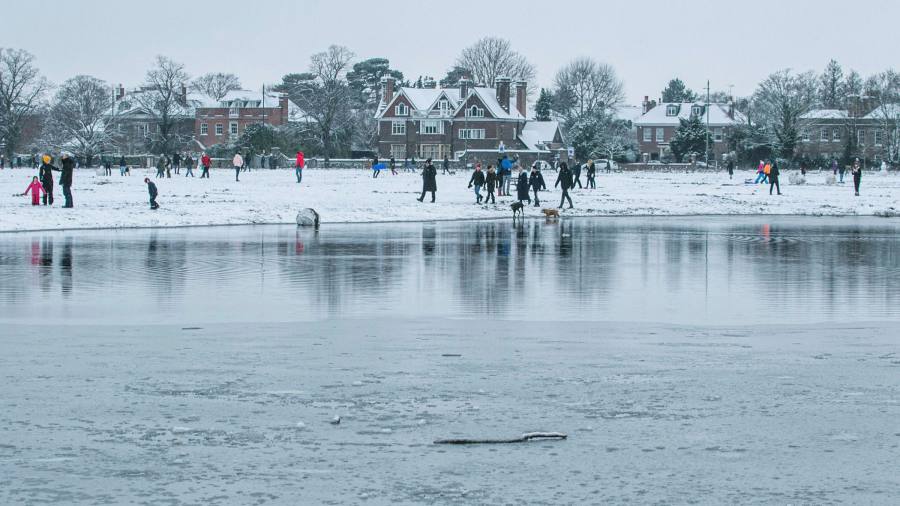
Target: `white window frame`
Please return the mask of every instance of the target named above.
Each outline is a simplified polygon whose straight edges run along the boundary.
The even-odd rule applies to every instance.
[[[880,129],[874,129],[873,132],[873,144],[876,146],[882,146],[883,140],[883,131]]]
[[[207,136],[208,134],[208,123],[201,123],[200,126],[200,135],[203,136]]]
[[[661,127],[657,127],[655,133],[655,139],[657,143],[661,143],[665,142],[665,128]]]
[[[407,146],[404,144],[391,144],[391,157],[398,159],[402,159],[406,158],[407,154]]]
[[[667,105],[666,112],[666,116],[669,117],[674,117],[678,115],[678,106],[674,105]]]
[[[810,140],[810,133],[808,129],[802,129],[801,132],[801,141],[804,142],[809,142]]]
[[[406,135],[406,121],[392,121],[391,126],[391,135]]]
[[[828,142],[829,140],[829,130],[826,128],[822,128],[820,134],[820,142]]]
[[[465,116],[470,117],[484,117],[484,109],[477,106],[473,104],[471,107],[467,108],[465,112]]]
[[[865,129],[861,129],[857,130],[857,145],[861,146],[865,146],[866,144],[866,133]]]
[[[444,133],[443,122],[439,120],[422,120],[420,123],[420,133],[424,135],[439,135]]]
[[[692,116],[701,116],[702,114],[702,106],[701,106],[696,105],[692,106]]]
[[[441,116],[447,116],[449,113],[449,101],[446,99],[441,99],[439,102],[439,109]]]
[[[723,128],[714,128],[713,130],[713,134],[714,142],[723,142],[724,138],[724,133]]]
[[[221,123],[216,123],[215,126],[215,134],[216,136],[220,136],[224,135],[224,125]]]
[[[239,133],[239,127],[238,122],[229,122],[229,135],[238,135]]]
[[[840,130],[839,128],[832,128],[832,142],[839,142],[841,141],[841,137]]]
[[[395,111],[394,111],[396,116],[409,116],[409,107],[404,103],[400,103],[395,106]]]
[[[652,142],[653,138],[653,129],[650,127],[643,127],[643,142]]]
[[[485,139],[485,129],[472,128],[466,129],[465,128],[458,131],[458,135],[459,139],[466,140],[478,140]]]

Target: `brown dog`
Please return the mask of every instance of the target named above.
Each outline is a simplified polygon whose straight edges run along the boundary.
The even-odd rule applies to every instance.
[[[560,216],[559,211],[556,209],[551,209],[545,208],[541,210],[544,214],[546,218],[557,218],[557,220]]]

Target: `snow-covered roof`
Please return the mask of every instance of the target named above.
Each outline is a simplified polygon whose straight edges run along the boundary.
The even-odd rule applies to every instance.
[[[404,96],[409,100],[416,115],[427,115],[441,96],[445,94],[451,102],[451,112],[455,112],[460,103],[469,98],[469,96],[476,95],[495,118],[503,119],[526,120],[515,107],[515,95],[510,93],[509,114],[501,107],[496,96],[496,90],[492,88],[479,87],[471,88],[467,97],[461,97],[459,88],[418,88],[400,87],[392,102],[399,96]],[[377,110],[376,117],[381,117],[389,105],[382,100]]]
[[[523,120],[525,119],[518,111],[515,106],[514,96],[511,93],[508,106],[509,114],[502,108],[496,96],[496,90],[492,88],[475,87],[473,91],[481,100],[491,113],[495,117],[499,119],[510,119]]]
[[[900,117],[900,104],[888,104],[877,107],[871,112],[863,117],[863,119],[878,120],[889,118],[895,118]]]
[[[695,106],[700,106],[705,124],[707,115],[703,109],[707,105],[703,102],[689,103],[662,103],[642,115],[633,122],[638,126],[679,126],[682,119],[689,120]],[[716,127],[736,125],[747,122],[743,114],[735,110],[733,118],[728,115],[729,105],[722,103],[710,103],[709,108],[709,124]],[[676,112],[673,116],[669,114],[670,107]]]
[[[617,119],[635,122],[642,116],[642,107],[634,105],[622,105],[613,110],[613,116]]]
[[[815,109],[801,115],[801,119],[812,120],[841,119],[847,119],[849,115],[848,111],[837,109]]]
[[[545,143],[552,143],[559,129],[559,123],[556,121],[529,121],[523,128],[518,138],[530,149],[537,150],[546,149]]]

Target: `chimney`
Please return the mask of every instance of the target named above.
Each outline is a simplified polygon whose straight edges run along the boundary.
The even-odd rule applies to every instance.
[[[432,77],[428,76],[423,80],[423,87],[426,89],[436,89],[437,85],[437,82]]]
[[[186,86],[183,82],[180,87],[180,94],[178,98],[179,101],[182,106],[186,106],[187,102],[187,90]]]
[[[115,98],[117,101],[123,99],[125,95],[125,90],[122,84],[120,83],[117,88]]]
[[[509,113],[510,109],[509,103],[510,99],[510,78],[506,77],[498,77],[495,79],[496,97],[498,102],[505,112]]]
[[[282,119],[282,124],[287,124],[289,119],[289,106],[288,97],[286,93],[281,93],[279,96],[279,108],[281,109]]]
[[[735,104],[733,99],[729,100],[728,116],[730,119],[734,119],[735,115]]]
[[[516,108],[523,117],[527,117],[527,82],[522,80],[515,82],[516,96]]]
[[[384,76],[381,78],[381,82],[383,89],[383,99],[386,107],[394,98],[395,78],[388,76]]]
[[[644,98],[642,104],[642,114],[646,114],[650,109],[650,105],[649,96],[644,96]]]
[[[471,81],[464,77],[459,80],[458,86],[459,85],[460,100],[464,102],[469,93],[471,86]]]

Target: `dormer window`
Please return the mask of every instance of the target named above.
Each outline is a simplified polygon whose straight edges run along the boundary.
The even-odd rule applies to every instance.
[[[693,105],[695,106],[692,106],[692,115],[695,116],[701,116],[702,114],[702,106],[697,105]]]
[[[676,105],[668,105],[666,109],[666,116],[673,117],[678,115],[678,106]]]
[[[445,117],[448,113],[449,109],[449,104],[448,100],[444,99],[443,99],[439,101],[439,106],[440,114]]]
[[[395,107],[395,115],[398,116],[408,116],[409,114],[409,107],[405,104],[401,103],[396,106]]]
[[[467,117],[484,117],[484,109],[476,106],[477,105],[472,105],[470,108],[466,109],[466,113],[465,113]]]

